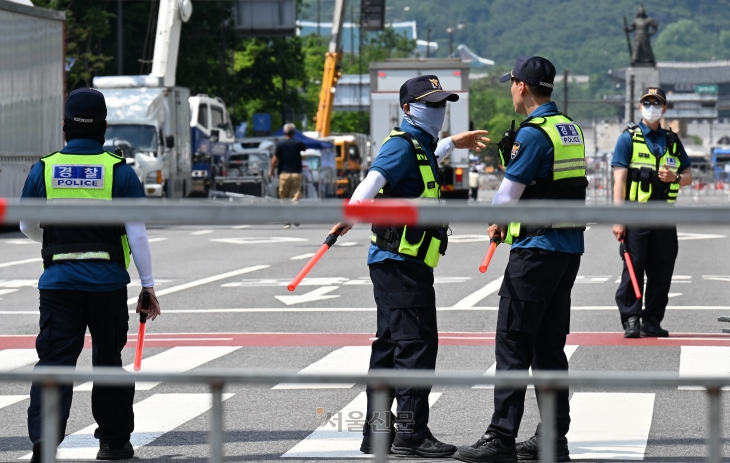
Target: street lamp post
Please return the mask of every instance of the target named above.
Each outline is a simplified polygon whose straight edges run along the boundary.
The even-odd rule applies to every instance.
[[[453,57],[453,35],[456,30],[463,30],[466,26],[465,24],[461,23],[454,28],[455,27],[450,27],[446,29],[446,31],[449,35],[449,57]]]

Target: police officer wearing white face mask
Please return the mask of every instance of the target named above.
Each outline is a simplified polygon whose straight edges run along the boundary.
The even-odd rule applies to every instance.
[[[434,286],[434,269],[447,246],[447,228],[415,226],[374,226],[368,261],[377,309],[377,332],[370,356],[370,369],[434,370],[438,349],[438,335]],[[353,194],[351,204],[379,197],[439,200],[438,164],[456,148],[481,150],[489,140],[481,136],[487,131],[464,132],[438,141],[448,102],[458,101],[459,95],[443,90],[437,76],[425,75],[407,80],[400,89],[400,106],[404,113],[402,123],[385,139],[366,177]],[[381,416],[373,410],[372,389],[367,387],[368,407],[361,448],[362,453],[373,453],[373,432],[390,432],[391,453],[426,458],[450,457],[457,447],[436,440],[428,426],[429,416],[428,398],[431,388],[400,387],[389,391],[390,403],[397,398],[397,416]],[[340,231],[342,235],[352,228],[351,224],[337,223],[330,232]]]
[[[612,161],[614,173],[614,204],[621,204],[625,201],[675,203],[680,187],[692,184],[691,163],[676,133],[660,127],[660,121],[667,108],[666,94],[661,88],[649,87],[641,95],[639,107],[643,118],[638,126],[632,125],[618,138]],[[617,240],[624,242],[632,261],[640,288],[644,287],[644,273],[648,279],[642,299],[637,299],[625,262],[620,285],[615,296],[626,338],[653,337],[667,337],[669,333],[660,326],[666,309],[674,266],[678,252],[677,227],[654,228],[632,227],[616,224],[612,230]]]

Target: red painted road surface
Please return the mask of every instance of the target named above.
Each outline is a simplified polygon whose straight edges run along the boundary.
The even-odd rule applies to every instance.
[[[145,347],[206,346],[279,347],[289,346],[296,347],[319,346],[369,346],[374,338],[374,334],[362,333],[169,333],[165,334],[147,333],[145,340]],[[567,344],[583,346],[630,346],[653,347],[702,346],[730,346],[730,334],[690,333],[674,333],[668,338],[625,339],[622,332],[576,332],[568,336]],[[439,336],[439,345],[444,346],[475,346],[494,345],[494,333],[462,332],[441,332]],[[35,347],[35,336],[22,336],[0,336],[0,349],[31,348]],[[136,334],[130,334],[125,348],[135,348]],[[90,336],[86,336],[85,348],[91,348]]]

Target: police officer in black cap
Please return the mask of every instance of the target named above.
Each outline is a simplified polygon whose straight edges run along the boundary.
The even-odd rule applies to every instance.
[[[575,281],[584,249],[583,232],[586,226],[579,224],[555,224],[535,225],[511,223],[507,225],[492,225],[489,229],[490,238],[495,236],[512,246],[501,289],[495,341],[496,368],[498,372],[508,370],[568,370],[568,362],[564,349],[569,328],[571,290]],[[516,112],[527,116],[514,135],[510,134],[500,143],[505,176],[492,204],[510,203],[520,200],[568,200],[585,201],[587,182],[585,175],[585,148],[581,129],[559,111],[551,96],[556,71],[551,62],[541,57],[519,57],[511,73],[501,78],[500,82],[511,81],[511,93]],[[518,388],[496,388],[494,392],[494,413],[485,434],[472,446],[460,448],[454,456],[458,460],[474,463],[503,463],[537,459],[540,442],[538,432],[526,442],[515,443],[524,409],[526,387]],[[570,425],[568,389],[557,391],[557,461],[569,461],[569,455],[566,435]],[[538,406],[542,395],[537,391]]]
[[[368,261],[377,309],[377,338],[372,345],[370,369],[434,370],[438,351],[438,337],[433,270],[446,250],[448,227],[374,226]],[[400,105],[404,112],[403,122],[384,141],[365,179],[353,193],[351,204],[370,200],[377,197],[439,200],[438,162],[450,154],[454,148],[469,148],[480,151],[489,140],[483,136],[487,131],[466,132],[438,141],[448,102],[458,101],[459,95],[443,90],[437,76],[427,75],[407,80],[400,89]],[[368,409],[361,452],[372,453],[372,432],[391,432],[391,453],[429,458],[450,457],[457,447],[437,441],[428,427],[429,412],[428,397],[431,389],[407,388],[390,390],[390,403],[397,398],[397,417],[381,416],[373,411],[372,390],[368,388]],[[351,224],[337,223],[331,231],[344,234],[352,228]]]
[[[93,346],[92,359],[93,366],[122,367],[121,352],[127,341],[128,322],[127,289],[130,279],[126,269],[132,255],[142,282],[140,297],[148,293],[149,308],[144,311],[138,302],[136,312],[146,312],[149,320],[154,320],[161,312],[155,297],[150,248],[144,224],[139,221],[112,226],[73,226],[20,222],[21,230],[30,238],[41,243],[44,271],[39,280],[40,306],[40,331],[35,343],[39,359],[36,368],[55,366],[74,366],[84,346],[86,329],[90,331]],[[50,202],[65,201],[102,201],[120,198],[144,198],[144,191],[135,173],[122,157],[103,150],[107,111],[103,95],[94,89],[79,89],[69,93],[64,110],[64,131],[67,144],[63,150],[45,156],[32,167],[23,189],[22,198],[44,198]],[[91,394],[92,412],[98,427],[93,435],[101,441],[97,459],[104,460],[130,459],[135,454],[129,439],[134,427],[133,402],[135,386],[94,386]],[[28,414],[29,436],[33,444],[32,462],[40,462],[41,438],[41,385],[32,384]],[[72,400],[73,384],[61,387],[61,434],[58,440],[63,440]]]

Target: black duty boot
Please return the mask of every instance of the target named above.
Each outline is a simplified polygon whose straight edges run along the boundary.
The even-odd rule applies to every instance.
[[[540,443],[539,437],[536,435],[525,441],[516,444],[516,448],[518,460],[525,461],[538,460]],[[569,450],[566,436],[556,439],[556,444],[557,456],[556,461],[561,462],[570,461]]]
[[[641,337],[641,322],[639,316],[628,317],[628,319],[622,323],[625,330],[624,338],[637,338]]]
[[[99,460],[120,460],[131,459],[134,455],[134,449],[129,441],[122,445],[116,443],[111,441],[102,441],[100,443],[100,449],[97,454],[96,459]]]
[[[374,444],[374,434],[364,434],[360,449],[361,452],[367,454],[374,454],[375,451],[373,446]],[[389,454],[395,435],[395,431],[392,427],[390,434],[388,437],[388,446]]]
[[[670,333],[666,330],[661,328],[660,323],[652,317],[647,317],[649,318],[644,319],[641,325],[640,333],[641,337],[668,337]]]
[[[396,435],[391,448],[391,453],[399,455],[413,455],[425,458],[440,458],[451,457],[457,450],[456,446],[441,442],[431,435],[420,440],[402,439]]]
[[[32,452],[31,463],[40,463],[41,461],[42,450],[41,449],[41,440],[37,440],[33,445]]]
[[[472,463],[516,463],[518,459],[514,443],[505,443],[493,433],[487,432],[473,445],[466,447],[460,447],[453,457],[457,460]]]

